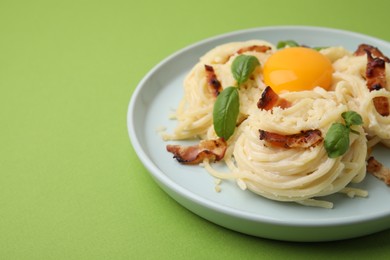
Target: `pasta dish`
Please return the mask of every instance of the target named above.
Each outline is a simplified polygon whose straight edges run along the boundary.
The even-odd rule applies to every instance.
[[[206,53],[192,69],[184,80],[184,95],[173,116],[177,123],[173,133],[161,132],[165,141],[182,140],[197,140],[195,145],[168,144],[167,149],[179,163],[202,166],[217,180],[216,191],[220,191],[219,181],[232,180],[243,190],[249,190],[263,197],[273,200],[327,208],[332,208],[334,203],[320,198],[335,193],[343,193],[350,197],[367,197],[369,191],[353,188],[349,184],[362,182],[368,172],[390,185],[390,170],[370,155],[374,145],[384,145],[390,147],[390,85],[390,60],[379,50],[373,46],[361,44],[352,52],[340,46],[324,47],[309,47],[290,41],[282,42],[276,46],[262,39],[242,42],[233,42],[218,46]],[[214,167],[215,163],[226,165],[226,170],[222,171]]]

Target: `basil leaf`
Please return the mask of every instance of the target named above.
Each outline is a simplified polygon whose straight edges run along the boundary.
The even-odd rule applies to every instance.
[[[292,40],[287,40],[285,41],[281,41],[277,43],[277,49],[285,48],[286,46],[293,47],[298,47],[299,45],[298,43]]]
[[[258,60],[255,56],[245,55],[240,55],[235,58],[235,59],[232,64],[231,70],[233,75],[233,76],[237,82],[238,86],[247,81],[249,77],[253,72],[258,65],[260,65],[259,61]]]
[[[236,123],[239,111],[239,93],[236,87],[228,87],[223,90],[217,97],[213,110],[213,119],[214,129],[217,135],[227,140],[233,135],[236,125]]]
[[[333,123],[331,127],[329,129],[326,135],[324,142],[324,146],[328,154],[328,157],[333,158],[335,158],[344,154],[349,148],[349,136],[350,130],[344,125],[340,123]]]
[[[317,47],[313,47],[311,48],[317,51],[319,51],[323,49],[329,48],[330,47],[322,46],[323,47],[319,46]]]
[[[362,117],[357,112],[353,111],[342,112],[342,117],[343,117],[346,123],[347,127],[351,126],[352,125],[362,125],[363,123]]]

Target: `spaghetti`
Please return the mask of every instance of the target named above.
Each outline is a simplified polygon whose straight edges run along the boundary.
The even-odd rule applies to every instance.
[[[332,208],[334,204],[317,198],[340,192],[351,196],[367,196],[367,191],[347,187],[351,183],[358,183],[365,179],[367,150],[380,142],[390,146],[390,116],[382,116],[377,113],[372,101],[374,97],[386,97],[390,99],[390,91],[385,88],[370,92],[362,75],[366,67],[366,59],[364,55],[357,56],[341,47],[331,47],[319,51],[331,60],[334,71],[332,78],[332,85],[329,91],[317,87],[311,90],[281,93],[280,97],[292,104],[287,108],[275,107],[271,110],[258,109],[257,104],[266,86],[263,81],[263,72],[261,66],[257,68],[249,79],[239,89],[240,110],[236,129],[232,137],[227,140],[227,148],[223,161],[227,165],[228,172],[222,172],[215,169],[207,158],[202,162],[205,168],[214,178],[235,180],[239,187],[273,200],[299,203],[305,205]],[[236,84],[230,68],[235,56],[243,54],[255,56],[262,65],[278,49],[267,41],[253,40],[245,42],[235,42],[219,46],[205,54],[189,73],[184,82],[184,96],[177,109],[175,115],[178,123],[172,134],[163,133],[164,140],[179,140],[199,138],[203,140],[218,139],[213,127],[213,106],[217,97],[210,89],[210,70],[214,73],[212,79],[216,81],[224,88]],[[299,133],[309,129],[317,129],[324,137],[334,122],[342,122],[341,114],[352,109],[362,116],[364,125],[351,127],[356,134],[350,134],[349,150],[338,158],[329,158],[323,143],[307,148],[295,148],[289,149],[269,145],[266,140],[259,140],[259,129],[282,135],[289,135]],[[252,46],[264,46],[260,48]]]

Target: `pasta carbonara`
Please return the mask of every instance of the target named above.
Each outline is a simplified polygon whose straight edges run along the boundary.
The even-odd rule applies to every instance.
[[[390,90],[385,87],[370,92],[365,75],[367,67],[367,55],[357,55],[341,47],[328,47],[318,51],[330,60],[333,71],[330,89],[326,90],[320,87],[314,87],[310,90],[280,92],[277,97],[289,104],[285,106],[274,105],[271,109],[260,109],[258,104],[267,86],[264,82],[263,66],[272,55],[278,52],[278,48],[269,42],[257,40],[243,42],[235,42],[218,46],[205,54],[189,73],[184,82],[184,96],[174,114],[178,124],[172,133],[162,133],[164,140],[183,140],[188,139],[219,140],[213,125],[213,109],[218,93],[229,86],[235,86],[237,82],[231,70],[233,62],[238,55],[248,55],[256,57],[260,64],[239,88],[239,112],[234,133],[226,142],[226,149],[220,159],[227,166],[224,172],[214,169],[212,162],[216,157],[209,157],[205,153],[200,162],[210,174],[219,180],[234,180],[241,189],[247,189],[262,196],[276,201],[295,202],[305,205],[332,208],[333,203],[320,198],[328,195],[341,192],[351,197],[357,196],[366,197],[367,191],[349,187],[349,183],[359,183],[365,178],[368,153],[373,146],[380,142],[390,147],[390,116],[379,114],[372,99],[378,97],[390,99]],[[363,120],[363,124],[350,126],[353,133],[349,134],[349,147],[344,154],[335,158],[329,158],[323,140],[333,123],[344,123],[341,114],[348,111],[356,111]],[[259,138],[259,132],[271,133],[277,136],[287,137],[293,139],[314,129],[318,132],[320,142],[312,145],[288,147],[286,144],[274,146],[268,138]],[[186,147],[179,147],[180,152],[204,152],[207,148],[196,147],[186,151]],[[389,68],[386,64],[384,80],[389,80]],[[219,143],[213,143],[218,149]]]

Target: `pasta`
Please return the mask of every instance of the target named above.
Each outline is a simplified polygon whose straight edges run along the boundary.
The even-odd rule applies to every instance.
[[[361,76],[366,66],[366,60],[364,56],[357,56],[347,55],[334,62],[335,73],[334,74],[334,83],[336,91],[345,98],[344,102],[346,102],[351,109],[356,111],[363,117],[364,127],[370,139],[375,138],[377,140],[390,147],[390,117],[388,116],[384,117],[375,112],[375,108],[373,104],[372,99],[376,97],[382,96],[390,98],[390,90],[384,89],[370,92],[366,86],[365,81]],[[390,67],[386,67],[387,81],[390,81]]]
[[[269,199],[287,202],[294,202],[305,205],[332,208],[333,203],[318,198],[335,193],[344,193],[351,197],[358,196],[367,197],[367,191],[351,188],[348,184],[361,182],[366,177],[366,168],[367,150],[380,142],[390,147],[390,116],[383,116],[377,113],[372,101],[374,97],[386,97],[390,100],[390,91],[386,88],[370,92],[363,76],[367,63],[365,55],[355,55],[342,47],[330,47],[319,51],[332,62],[333,71],[331,89],[328,91],[320,87],[302,91],[280,93],[280,97],[292,104],[285,108],[275,106],[272,110],[259,109],[257,104],[267,86],[263,81],[263,73],[262,66],[257,67],[247,81],[239,87],[239,114],[234,134],[227,141],[227,147],[223,162],[228,170],[224,172],[215,169],[208,158],[203,161],[204,168],[213,176],[218,179],[234,180],[241,189],[246,189]],[[178,123],[172,134],[163,133],[164,140],[182,140],[189,139],[214,140],[218,138],[213,125],[213,108],[216,98],[210,90],[210,80],[205,69],[205,65],[211,66],[223,89],[237,83],[231,72],[232,63],[237,56],[242,54],[255,56],[262,65],[277,50],[275,46],[268,42],[260,40],[254,40],[243,42],[235,42],[218,46],[205,54],[189,73],[184,82],[184,96],[174,115]],[[363,125],[350,126],[354,133],[349,135],[349,148],[345,154],[336,158],[329,158],[323,142],[306,148],[292,148],[276,147],[259,138],[259,129],[285,136],[301,133],[309,129],[317,129],[324,137],[334,122],[343,123],[341,113],[354,110],[362,116]],[[264,46],[261,50],[252,46]],[[390,69],[386,66],[386,72]],[[219,185],[216,190],[220,191]]]

